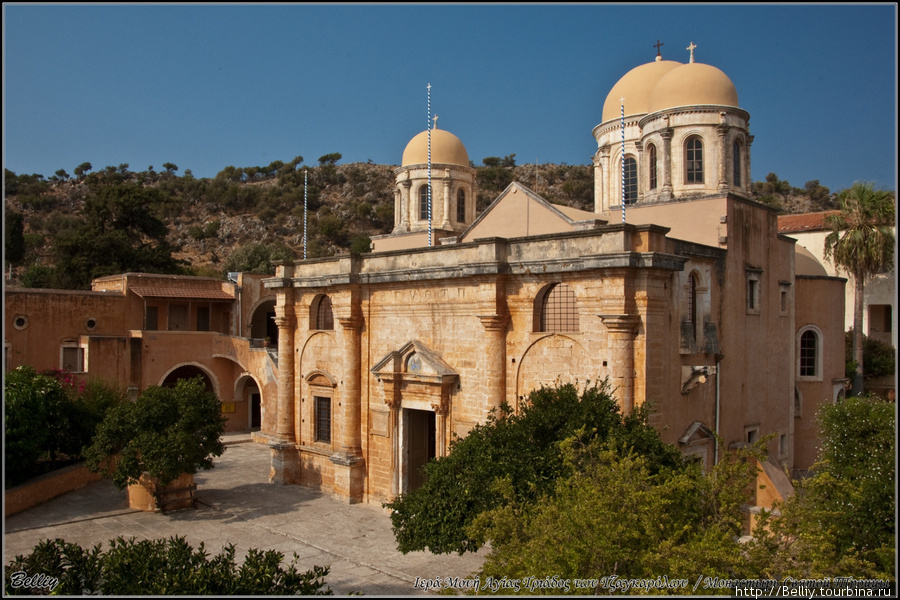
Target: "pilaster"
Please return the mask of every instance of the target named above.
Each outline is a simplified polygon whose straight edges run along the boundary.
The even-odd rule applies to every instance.
[[[478,315],[486,331],[484,355],[484,376],[486,395],[486,400],[484,416],[487,417],[491,410],[499,408],[505,399],[506,377],[506,333],[510,317],[506,314]]]
[[[340,401],[340,449],[329,458],[334,465],[334,493],[352,504],[363,500],[365,477],[365,462],[362,456],[361,431],[361,401],[360,388],[361,362],[361,336],[362,318],[355,315],[342,316],[336,315],[336,320],[340,323],[343,333],[344,376],[339,395]]]
[[[634,347],[635,333],[641,320],[637,315],[619,314],[599,315],[608,332],[608,344],[611,375],[610,380],[621,403],[624,415],[630,414],[634,408]]]

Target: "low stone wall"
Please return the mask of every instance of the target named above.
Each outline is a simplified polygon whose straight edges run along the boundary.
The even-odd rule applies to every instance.
[[[8,517],[45,502],[68,492],[79,489],[92,482],[100,480],[102,477],[98,474],[90,472],[83,464],[79,463],[46,474],[24,484],[15,487],[5,492],[5,516]]]

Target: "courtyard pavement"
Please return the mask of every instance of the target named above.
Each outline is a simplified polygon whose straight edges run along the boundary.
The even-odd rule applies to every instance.
[[[100,542],[106,549],[109,540],[117,537],[153,539],[182,535],[196,549],[202,541],[210,555],[217,554],[226,544],[234,544],[239,565],[249,548],[282,551],[287,563],[297,552],[299,569],[306,570],[314,565],[331,566],[326,582],[337,596],[356,592],[368,595],[405,596],[422,594],[424,590],[415,588],[416,577],[427,579],[453,577],[468,578],[481,567],[485,551],[463,555],[434,555],[423,551],[403,555],[397,551],[388,513],[379,505],[363,504],[348,505],[329,495],[299,486],[284,486],[269,484],[270,452],[266,445],[250,442],[249,435],[226,435],[227,449],[215,462],[215,469],[196,474],[198,508],[162,514],[129,510],[125,491],[118,491],[109,480],[102,480],[5,519],[4,538],[4,566],[18,554],[28,554],[40,540],[61,538],[88,548]]]

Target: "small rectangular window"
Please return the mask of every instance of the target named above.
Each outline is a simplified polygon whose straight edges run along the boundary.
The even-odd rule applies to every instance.
[[[788,453],[787,434],[780,434],[779,452],[781,457],[785,457]]]
[[[745,272],[747,277],[746,284],[746,304],[748,314],[759,314],[761,305],[760,298],[760,283],[761,271],[754,269],[749,269]]]
[[[747,437],[747,444],[753,444],[757,442],[759,438],[759,431],[757,427],[753,429],[749,429],[746,433]]]
[[[317,396],[314,398],[315,412],[315,442],[331,443],[331,398]]]

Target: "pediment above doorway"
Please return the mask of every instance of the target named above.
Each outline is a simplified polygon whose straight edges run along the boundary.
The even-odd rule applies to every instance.
[[[393,379],[399,374],[404,380],[434,383],[447,383],[452,380],[458,378],[458,373],[437,353],[418,340],[412,340],[399,349],[391,352],[372,367],[371,372],[381,381]]]
[[[408,408],[419,410],[430,410],[439,414],[446,414],[449,409],[452,390],[460,375],[436,352],[418,340],[412,340],[399,349],[389,353],[370,369],[384,388],[384,401],[391,409]]]

